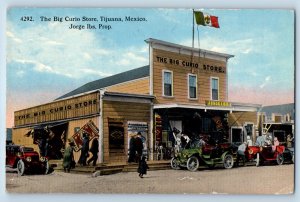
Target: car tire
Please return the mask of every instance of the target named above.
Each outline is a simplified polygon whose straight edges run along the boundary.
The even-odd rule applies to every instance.
[[[25,165],[23,161],[23,160],[20,159],[17,163],[17,166],[16,164],[17,167],[16,166],[17,170],[19,176],[23,176],[25,172]]]
[[[256,167],[258,167],[260,166],[260,158],[259,153],[257,153],[256,158],[256,165],[255,163]]]
[[[231,169],[232,168],[234,164],[234,160],[233,155],[229,154],[226,154],[224,157],[223,164],[224,168],[229,169]]]
[[[195,156],[190,157],[187,161],[187,168],[188,170],[194,172],[195,170],[196,172],[199,167],[199,161],[197,157]]]
[[[47,160],[45,163],[45,170],[44,174],[47,175],[49,172],[49,162]]]
[[[283,154],[278,154],[276,158],[276,161],[278,165],[282,165],[284,161],[284,159]]]
[[[173,157],[171,160],[171,168],[177,170],[181,169],[180,168],[180,166],[179,165],[176,157]]]

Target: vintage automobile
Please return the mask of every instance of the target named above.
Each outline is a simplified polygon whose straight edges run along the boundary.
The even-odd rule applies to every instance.
[[[206,166],[213,169],[216,165],[220,165],[223,167],[228,169],[233,167],[236,157],[237,147],[236,147],[229,143],[225,143],[209,144],[202,139],[200,140],[196,140],[189,142],[189,144],[179,152],[175,153],[175,156],[171,160],[171,167],[174,169],[179,169],[182,167],[187,167],[188,170],[192,171],[196,171],[200,165]]]
[[[285,146],[281,145],[277,146],[273,152],[272,146],[248,146],[245,152],[246,162],[255,162],[256,166],[262,165],[266,162],[275,162],[279,165],[282,165],[284,161],[284,156]]]
[[[48,161],[46,157],[40,157],[38,153],[32,148],[19,145],[9,145],[7,146],[6,147],[6,167],[12,169],[16,170],[18,173],[18,175],[23,175],[29,173],[33,173],[48,174],[49,170],[49,165]]]

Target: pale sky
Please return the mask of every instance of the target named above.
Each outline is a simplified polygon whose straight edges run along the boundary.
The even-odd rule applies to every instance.
[[[91,8],[87,9],[79,8],[75,9],[59,8],[13,8],[8,10],[6,35],[7,39],[7,127],[11,127],[13,123],[13,111],[50,102],[56,98],[88,82],[121,72],[149,64],[148,55],[148,46],[143,40],[153,38],[187,46],[192,46],[192,9],[101,9]],[[214,51],[235,55],[228,62],[229,101],[269,105],[290,103],[294,102],[294,10],[265,10],[261,9],[247,10],[236,10],[202,9],[202,11],[218,17],[220,29],[201,26],[195,28],[195,47]],[[108,24],[112,25],[112,30],[87,30],[75,30],[69,29],[70,24],[88,24],[84,22],[53,22],[53,16],[62,17],[76,17],[82,19],[83,16],[99,18],[101,16],[123,18],[127,16],[147,18],[146,22],[99,22],[89,24]],[[32,16],[34,21],[21,21],[21,16]],[[50,22],[40,21],[41,15],[51,18]],[[198,32],[200,41],[198,44]]]

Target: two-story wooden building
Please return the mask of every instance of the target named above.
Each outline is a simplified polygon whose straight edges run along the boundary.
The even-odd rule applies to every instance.
[[[166,147],[173,147],[175,142],[172,132],[174,127],[193,138],[202,135],[207,135],[215,140],[222,141],[240,142],[245,141],[248,135],[254,142],[258,126],[257,112],[261,105],[228,102],[228,69],[227,62],[233,55],[220,53],[188,47],[154,39],[147,39],[146,42],[149,46],[149,65],[90,82],[68,93],[49,103],[15,112],[15,125],[13,129],[13,143],[18,144],[24,144],[38,148],[38,137],[47,134],[52,158],[61,158],[67,139],[73,139],[76,143],[76,151],[80,150],[81,137],[83,132],[89,133],[91,140],[95,135],[99,135],[99,162],[110,162],[115,161],[126,162],[130,135],[138,132],[142,133],[144,145],[144,152],[148,154],[150,159],[155,158],[155,152],[158,145]],[[80,151],[75,155],[78,160]]]

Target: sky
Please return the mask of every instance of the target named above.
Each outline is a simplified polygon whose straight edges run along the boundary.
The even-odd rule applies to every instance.
[[[88,82],[149,64],[148,47],[144,40],[149,38],[153,38],[187,46],[192,46],[192,9],[121,9],[71,8],[11,8],[7,13],[7,19],[6,38],[7,42],[6,57],[6,76],[7,82],[6,99],[7,127],[13,127],[13,112],[22,109],[50,102],[56,98]],[[220,29],[202,26],[195,26],[195,47],[208,50],[235,55],[228,62],[229,101],[267,105],[283,104],[294,102],[294,30],[294,10],[250,9],[202,9],[202,11],[211,15],[218,16]],[[130,22],[101,22],[99,16],[121,18],[128,16],[144,18],[148,21]],[[111,25],[111,30],[103,29],[69,29],[71,24],[76,25],[83,25],[90,24],[98,26],[98,24]],[[82,17],[97,18],[99,22],[82,22]],[[32,16],[33,21],[21,21],[22,16]],[[73,18],[77,17],[81,21],[66,21],[65,17]],[[63,17],[63,22],[53,21],[55,17]],[[42,16],[52,19],[50,21],[41,21]]]

